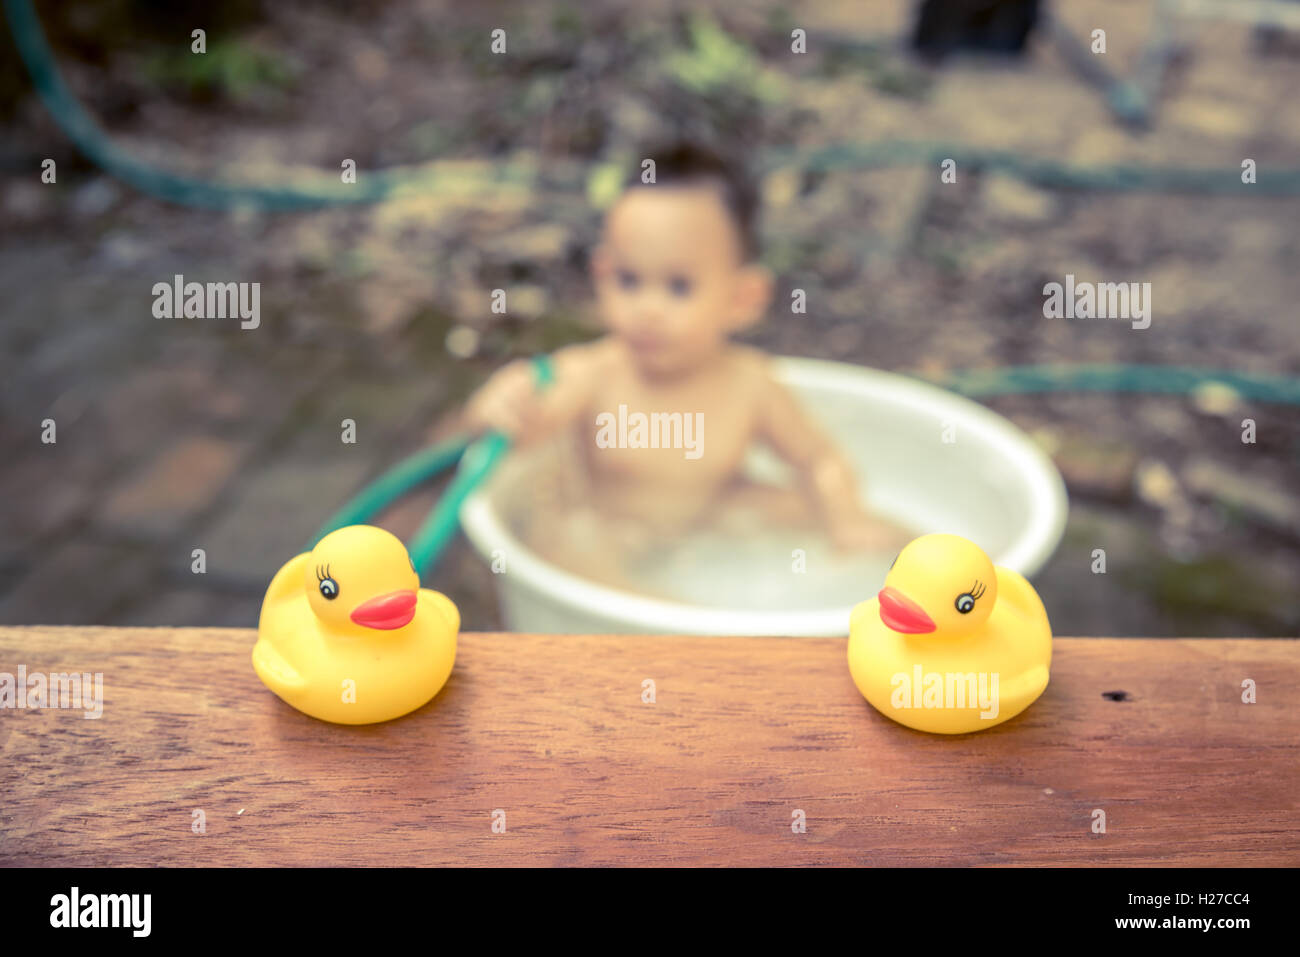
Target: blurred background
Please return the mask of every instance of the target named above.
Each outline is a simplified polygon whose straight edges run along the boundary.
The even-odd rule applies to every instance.
[[[79,152],[35,93],[7,23],[0,48],[0,622],[253,626],[267,581],[337,507],[385,468],[439,436],[468,392],[505,361],[595,336],[586,266],[611,174],[646,141],[680,133],[744,148],[762,174],[764,258],[780,277],[775,309],[746,339],[773,353],[833,359],[944,381],[956,372],[1043,363],[1126,363],[1201,367],[1291,379],[1300,371],[1300,194],[1280,189],[1300,166],[1300,32],[1148,0],[1072,0],[1070,4],[918,3],[632,2],[179,2],[71,1],[34,5],[66,83],[119,149],[145,163],[207,181],[338,186],[340,162],[355,159],[359,188],[374,189],[378,170],[410,168],[412,181],[355,203],[283,210],[246,195],[202,209],[148,195]],[[1065,540],[1036,580],[1059,635],[1272,636],[1300,630],[1300,426],[1295,407],[1212,386],[1186,395],[1096,391],[982,397],[982,401],[1029,432],[1061,468],[1071,496]],[[261,326],[154,319],[152,285],[179,273],[193,280],[261,282]],[[1043,285],[1064,277],[1153,283],[1153,325],[1043,319]],[[461,540],[426,583],[455,596],[469,630],[500,628],[491,573]],[[436,485],[406,498],[380,522],[408,538],[439,494]],[[1221,171],[1225,188],[1166,181],[1139,172],[1153,167]],[[958,156],[958,183],[941,185],[936,156]],[[784,313],[794,287],[808,291],[808,316]],[[1239,185],[1242,159],[1256,160],[1260,189]],[[876,162],[898,143],[929,144],[886,165]],[[509,288],[509,315],[490,312],[490,289]],[[356,419],[358,444],[339,443],[339,421]],[[1107,574],[1088,573],[1096,547],[1107,549]],[[57,444],[40,443],[42,419],[57,420]],[[207,552],[206,576],[191,574],[192,548]],[[506,30],[507,55],[490,52],[490,32]],[[1257,421],[1257,444],[1239,441],[1245,417]],[[191,30],[206,30],[207,53],[191,53]],[[791,53],[793,29],[807,31],[807,53]],[[44,159],[56,160],[57,184],[40,180]],[[1071,181],[1056,165],[1093,172]],[[966,162],[995,150],[1002,162]],[[1090,52],[1100,27],[1107,52]]]

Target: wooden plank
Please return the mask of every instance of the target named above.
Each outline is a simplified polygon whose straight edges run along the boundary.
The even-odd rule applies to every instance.
[[[262,688],[248,662],[255,635],[242,629],[0,628],[0,672],[103,672],[105,705],[98,721],[71,710],[0,710],[0,864],[115,865],[933,865],[1300,865],[1300,708],[1300,643],[1287,640],[1059,639],[1049,691],[1026,713],[985,732],[953,738],[930,736],[896,725],[870,708],[850,683],[843,640],[467,634],[450,684],[430,705],[396,722],[371,727],[333,727],[296,712]],[[1241,682],[1249,677],[1258,685],[1258,704],[1241,704]],[[505,810],[506,833],[492,834],[492,810]],[[1107,833],[1090,830],[1096,808],[1107,812]],[[656,682],[656,703],[642,703],[642,680]],[[206,813],[206,834],[190,831],[195,808]],[[791,833],[794,811],[806,812],[807,833]]]

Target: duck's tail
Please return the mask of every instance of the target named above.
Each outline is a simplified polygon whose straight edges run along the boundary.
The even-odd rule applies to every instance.
[[[1026,634],[1035,636],[1046,644],[1043,649],[1044,662],[1030,668],[1003,684],[1000,689],[1000,695],[1006,702],[1031,702],[1039,696],[1048,684],[1051,653],[1051,628],[1045,607],[1036,591],[1021,574],[1000,566],[996,569],[998,577],[998,604],[1005,602],[1023,619]]]
[[[996,569],[998,584],[997,601],[1007,603],[1028,620],[1036,623],[1040,622],[1050,630],[1046,609],[1036,591],[1021,574],[999,565]]]
[[[458,633],[460,626],[461,620],[458,608],[445,594],[429,589],[421,589],[422,593],[429,597],[433,606],[445,621],[449,629],[454,633]]]
[[[278,604],[287,598],[303,594],[304,570],[311,553],[303,552],[287,561],[274,576],[265,594],[262,609],[264,615],[271,606]]]
[[[1049,669],[1047,665],[1037,665],[1007,681],[999,683],[998,698],[1008,706],[1023,707],[1039,697],[1047,686],[1049,679]]]

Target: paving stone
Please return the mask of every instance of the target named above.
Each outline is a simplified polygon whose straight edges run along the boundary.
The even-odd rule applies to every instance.
[[[521,263],[533,267],[540,263],[549,263],[561,260],[567,251],[570,241],[570,230],[562,224],[552,223],[540,223],[510,229],[480,244],[481,251],[485,257],[509,263]]]
[[[1057,202],[1051,193],[1026,184],[1017,179],[998,174],[991,174],[982,182],[980,200],[985,212],[999,219],[1031,223],[1044,222],[1052,218],[1057,208]]]
[[[131,537],[162,538],[172,536],[181,530],[185,521],[195,516],[208,506],[234,473],[249,449],[247,443],[234,442],[206,436],[185,438],[166,450],[122,483],[110,494],[99,515],[98,522],[109,529]]]
[[[1212,633],[1206,626],[1224,634],[1224,623],[1247,621],[1258,634],[1291,635],[1300,624],[1300,608],[1294,600],[1295,582],[1273,557],[1262,550],[1239,546],[1235,548],[1217,548],[1185,560],[1159,555],[1133,569],[1132,584],[1151,597],[1160,609],[1163,621],[1180,630],[1182,635],[1192,637]]]
[[[223,421],[249,440],[273,426],[291,411],[307,384],[279,374],[272,368],[262,368],[254,381],[231,381],[223,370],[205,357],[177,356],[170,350],[160,362],[165,366],[114,384],[95,398],[91,419],[102,433],[102,441],[114,461],[135,463],[156,450],[170,445],[180,435],[196,432],[195,426]],[[231,412],[240,414],[238,421],[231,422]],[[237,399],[219,398],[232,393]]]
[[[1204,98],[1181,98],[1161,107],[1161,121],[1172,127],[1192,132],[1214,139],[1225,141],[1239,141],[1251,135],[1251,119],[1241,108],[1239,103],[1225,99],[1219,100]]]
[[[336,389],[330,389],[307,409],[295,424],[294,446],[304,454],[335,462],[341,454],[357,453],[372,457],[373,464],[383,465],[396,441],[425,433],[435,418],[435,413],[445,400],[446,384],[437,377],[416,374],[382,379],[351,379]],[[342,422],[346,417],[356,422],[356,445],[344,445],[341,440]]]
[[[913,243],[933,191],[938,183],[937,172],[926,166],[866,171],[854,174],[855,186],[868,189],[872,204],[870,223],[871,236],[867,245],[867,257],[864,264],[871,275],[883,278],[892,270],[892,262]]]
[[[1058,444],[1052,453],[1052,457],[1072,493],[1118,502],[1131,499],[1135,474],[1140,456],[1138,449],[1122,441],[1109,441],[1078,433],[1067,433],[1056,437]]]
[[[0,624],[109,624],[115,608],[137,598],[142,590],[159,577],[150,555],[136,548],[74,542],[39,556],[39,561],[29,567],[12,589],[0,599]]]
[[[49,204],[53,198],[50,190],[44,185],[31,180],[19,180],[15,179],[8,186],[4,193],[3,204],[6,213],[14,224],[39,222],[46,213]]]
[[[444,483],[437,485],[423,486],[413,491],[375,519],[375,523],[389,530],[408,544],[439,500]]]
[[[225,584],[259,585],[264,588],[282,564],[300,551],[329,515],[357,492],[374,469],[374,459],[353,448],[351,452],[338,455],[332,462],[300,456],[278,460],[241,478],[221,514],[194,535],[192,546],[206,549],[208,574]]]
[[[8,506],[0,509],[0,564],[20,563],[43,540],[90,509],[93,503],[93,494],[81,475],[65,468],[59,459],[59,450],[47,446],[48,455],[33,455],[3,469],[0,473],[0,501],[8,503],[22,503],[22,507]]]
[[[422,582],[422,586],[443,592],[453,599],[461,613],[463,631],[501,631],[504,626],[497,598],[497,589],[502,584],[500,575],[494,574],[478,555],[463,535],[458,535],[451,543],[431,577],[427,576]]]
[[[195,532],[193,545],[207,550],[208,573],[220,582],[264,587],[279,567],[307,543],[325,520],[372,479],[409,451],[410,438],[424,434],[445,396],[446,386],[434,376],[405,375],[383,379],[350,379],[301,406],[295,419],[282,425],[289,446],[272,445],[270,461],[256,463],[234,484],[221,515]],[[355,419],[357,444],[343,444],[341,422],[345,418]]]
[[[100,216],[109,210],[121,197],[122,192],[117,183],[105,176],[98,176],[77,187],[73,195],[71,210],[78,217],[93,218]]]
[[[1092,505],[1073,500],[1063,541],[1045,567],[1032,579],[1035,586],[1044,597],[1055,633],[1063,635],[1118,636],[1137,634],[1153,637],[1177,635],[1177,631],[1160,613],[1153,600],[1138,587],[1138,569],[1158,553],[1152,542],[1154,532],[1150,524],[1135,522],[1129,510],[1103,505]],[[1093,573],[1096,549],[1105,550],[1105,573]]]
[[[242,594],[213,589],[208,591],[198,587],[181,587],[172,589],[157,597],[140,603],[119,614],[113,623],[118,625],[188,627],[227,627],[256,628],[262,596],[251,593]]]
[[[1183,471],[1183,477],[1187,486],[1193,493],[1213,499],[1283,533],[1300,537],[1300,502],[1285,489],[1264,478],[1239,472],[1207,459],[1197,459],[1189,463]]]
[[[1168,509],[1183,503],[1184,498],[1180,484],[1176,475],[1164,462],[1156,459],[1145,459],[1138,463],[1135,481],[1138,495],[1143,501],[1154,507]]]

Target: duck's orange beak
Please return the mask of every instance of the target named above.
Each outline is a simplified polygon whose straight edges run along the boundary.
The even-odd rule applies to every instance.
[[[885,626],[894,631],[905,634],[921,634],[935,631],[937,626],[927,613],[920,606],[893,587],[885,587],[878,594],[880,617]]]
[[[366,601],[352,611],[350,617],[354,623],[367,627],[383,630],[390,630],[402,627],[411,621],[415,613],[417,602],[417,593],[412,590],[399,590]]]

